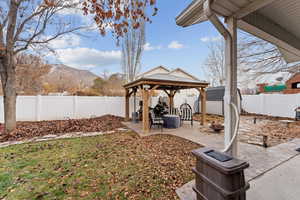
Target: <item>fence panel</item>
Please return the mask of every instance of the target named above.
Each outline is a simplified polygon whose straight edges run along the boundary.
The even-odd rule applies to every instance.
[[[244,110],[250,113],[253,113],[267,115],[272,116],[285,117],[294,118],[295,116],[295,111],[294,111],[296,107],[300,106],[300,94],[263,94],[259,95],[244,95],[243,97],[243,101],[242,105]]]
[[[110,114],[124,117],[125,113],[125,101],[124,97],[88,97],[66,96],[18,96],[17,101],[17,121],[56,120],[68,118],[88,118],[92,116],[99,116],[107,114]],[[273,116],[286,117],[294,118],[295,114],[294,109],[300,105],[300,94],[264,94],[260,95],[243,95],[242,105],[243,109],[248,112]],[[174,103],[175,107],[179,107],[183,103],[187,102],[194,108],[197,97],[183,97],[179,95],[174,97]],[[207,102],[207,113],[221,114],[221,102]],[[1,95],[0,100],[0,121],[4,122],[3,111],[3,98]],[[153,97],[150,102],[150,106],[154,107],[158,101],[158,97]],[[130,99],[130,115],[134,111],[133,104],[133,96]],[[139,103],[140,98],[137,97],[137,101],[136,108],[139,109]]]

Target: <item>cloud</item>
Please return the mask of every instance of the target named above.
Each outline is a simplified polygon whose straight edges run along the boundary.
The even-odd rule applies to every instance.
[[[69,48],[65,49],[60,49],[56,51],[58,56],[58,60],[64,64],[67,65],[81,69],[91,69],[91,68],[107,66],[115,64],[119,64],[121,59],[121,51],[101,51],[96,49],[88,48]]]
[[[206,36],[207,37],[203,37],[199,39],[203,42],[214,42],[219,41],[223,38],[221,36],[217,36],[213,37],[212,35],[212,37]]]
[[[74,47],[78,47],[80,45],[81,41],[80,37],[77,35],[71,34],[73,35],[66,35],[62,37],[57,38],[49,42],[49,46],[54,49],[61,49]]]
[[[144,50],[147,51],[158,50],[162,48],[160,45],[156,46],[151,46],[151,44],[150,43],[146,43],[144,46]]]
[[[184,45],[177,41],[172,41],[168,46],[168,48],[173,49],[180,49],[184,47]]]
[[[65,0],[63,3],[63,4],[66,8],[60,10],[58,13],[62,15],[77,15],[81,17],[83,17],[82,4],[81,5],[80,0]]]

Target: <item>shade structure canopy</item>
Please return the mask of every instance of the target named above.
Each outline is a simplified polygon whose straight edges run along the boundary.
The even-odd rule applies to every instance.
[[[168,89],[175,90],[185,89],[198,88],[206,88],[209,84],[208,82],[199,80],[195,80],[182,77],[180,77],[168,74],[155,74],[147,76],[146,76],[136,80],[124,85],[124,88],[137,88],[145,85],[149,85],[151,90],[153,87],[157,87],[154,89],[159,90],[164,90]]]
[[[300,61],[300,28],[299,24],[300,20],[300,0],[211,0],[211,10],[219,16],[226,18],[234,17],[237,21],[237,27],[277,46],[287,62],[293,62]],[[203,8],[205,0],[194,0],[176,19],[176,23],[180,26],[185,27],[203,22],[208,20]]]
[[[149,132],[149,99],[151,95],[153,90],[163,90],[168,95],[169,99],[170,108],[173,108],[174,104],[174,97],[177,91],[185,89],[190,89],[194,88],[198,90],[200,94],[201,100],[201,105],[202,118],[201,123],[203,126],[205,122],[206,108],[206,93],[205,88],[208,87],[209,83],[205,81],[198,80],[181,77],[169,74],[162,74],[158,73],[142,77],[134,81],[128,83],[123,86],[125,89],[125,120],[129,120],[129,99],[132,94],[135,96],[138,91],[140,92],[143,100],[143,112],[142,116],[143,122],[143,130],[145,133]]]

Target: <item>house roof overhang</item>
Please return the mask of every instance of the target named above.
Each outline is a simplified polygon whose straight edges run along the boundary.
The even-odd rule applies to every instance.
[[[300,61],[300,28],[299,24],[300,18],[300,0],[251,0],[253,1],[245,0],[211,0],[211,8],[217,15],[225,18],[234,17],[238,20],[238,27],[243,30],[271,43],[279,47],[282,54],[287,62],[293,62]],[[185,27],[200,23],[207,20],[203,7],[205,0],[194,0],[176,19],[177,25]]]

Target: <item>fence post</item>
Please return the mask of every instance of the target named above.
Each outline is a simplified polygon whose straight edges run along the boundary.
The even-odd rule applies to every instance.
[[[78,96],[73,96],[73,118],[76,119],[77,118],[77,114],[78,100]]]
[[[35,115],[36,121],[40,121],[41,117],[41,115],[40,117],[42,110],[41,112],[42,106],[41,107],[42,101],[41,103],[42,100],[41,95],[37,95],[36,98],[36,117]]]

